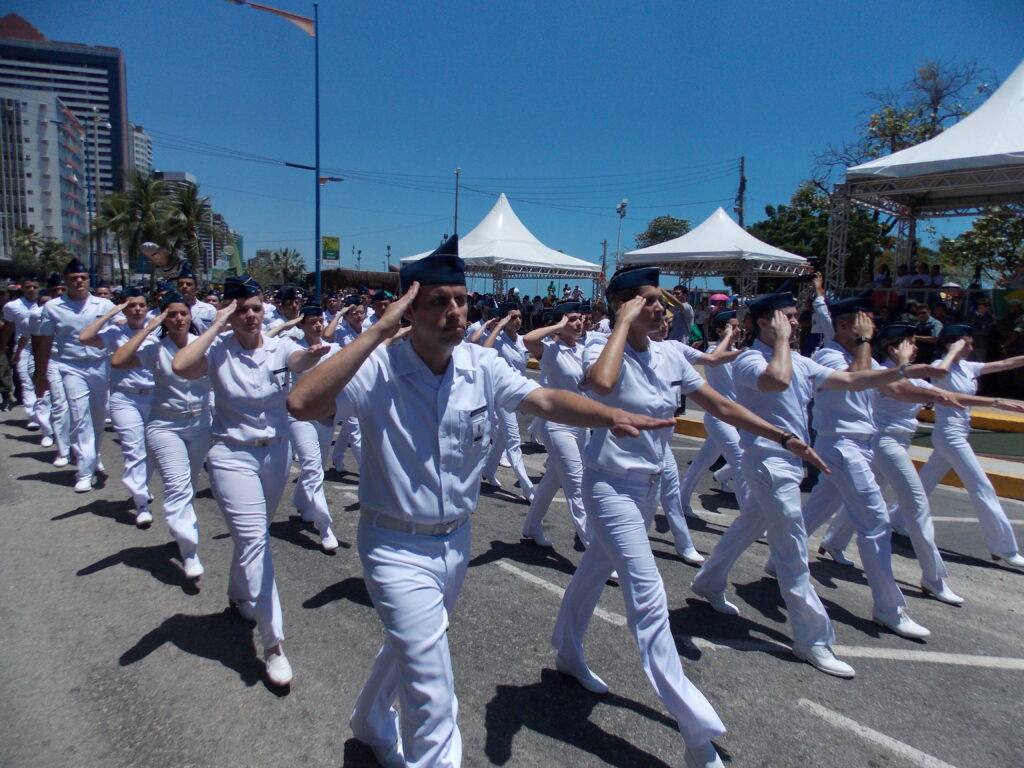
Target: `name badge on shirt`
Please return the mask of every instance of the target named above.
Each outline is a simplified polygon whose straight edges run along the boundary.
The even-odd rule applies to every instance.
[[[480,418],[471,422],[472,432],[472,441],[476,443],[484,439],[485,436],[486,418]]]

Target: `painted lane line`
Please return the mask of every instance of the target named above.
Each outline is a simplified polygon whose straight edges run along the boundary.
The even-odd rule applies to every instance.
[[[504,570],[555,595],[560,599],[564,596],[564,589],[535,575],[503,561],[498,561],[497,565]],[[596,607],[594,615],[616,626],[627,626],[627,621],[624,616]]]
[[[857,646],[848,646],[834,645],[833,649],[837,655],[855,658],[871,658],[898,661],[920,662],[984,668],[989,668],[1013,671],[1024,671],[1024,659],[1009,657],[993,657],[954,653]]]
[[[942,516],[932,516],[932,522],[965,523],[972,523],[981,524],[977,517],[964,517]],[[1024,520],[1013,520],[1009,520],[1011,525],[1024,525]]]
[[[809,711],[837,728],[849,731],[869,742],[882,747],[921,768],[956,768],[950,764],[902,742],[805,698],[800,698],[797,705]]]

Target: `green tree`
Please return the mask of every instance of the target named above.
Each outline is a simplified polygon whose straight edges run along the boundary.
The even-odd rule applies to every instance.
[[[38,271],[43,269],[39,259],[39,253],[47,241],[35,230],[34,226],[30,225],[16,228],[13,234],[13,247],[12,260],[18,272]]]
[[[258,283],[265,288],[281,284],[281,272],[275,259],[272,256],[268,257],[258,257],[251,260],[246,268],[246,272]]]
[[[284,248],[274,252],[273,257],[283,284],[304,284],[307,271],[305,263],[299,252],[293,249]]]
[[[189,260],[194,272],[198,273],[200,263],[204,254],[204,246],[200,236],[214,237],[215,233],[211,220],[212,212],[209,198],[200,196],[198,186],[189,184],[175,187],[167,200],[168,205],[165,226],[172,250],[182,252]]]
[[[168,201],[169,189],[166,183],[150,174],[134,170],[129,176],[127,193],[129,202],[129,213],[131,220],[128,248],[131,258],[139,253],[141,244],[145,242],[153,242],[169,248],[172,244],[168,235],[166,223],[172,211]]]
[[[681,236],[693,229],[690,221],[668,215],[664,215],[655,218],[649,223],[646,230],[636,236],[636,248],[642,248],[668,241]]]
[[[99,237],[108,236],[113,238],[116,251],[119,255],[123,253],[125,244],[130,241],[133,231],[132,204],[129,195],[125,193],[115,193],[101,198],[98,211],[93,220],[93,236]],[[127,285],[127,275],[124,269],[124,260],[118,259],[122,266],[121,283]]]
[[[1024,215],[1004,213],[981,216],[975,219],[971,229],[953,238],[942,237],[939,248],[944,264],[972,272],[974,282],[986,278],[1001,284],[1017,272],[1024,269]]]

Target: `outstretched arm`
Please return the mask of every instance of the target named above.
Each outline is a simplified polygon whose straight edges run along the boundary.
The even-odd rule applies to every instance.
[[[208,364],[205,354],[225,326],[232,313],[236,310],[238,300],[233,300],[226,306],[219,310],[213,323],[196,339],[182,348],[176,353],[172,363],[173,372],[180,377],[188,379],[197,379],[206,374],[208,369]]]
[[[547,420],[569,425],[595,429],[608,428],[618,436],[638,436],[641,430],[660,429],[674,425],[674,419],[658,419],[610,407],[591,399],[563,390],[543,388],[532,390],[521,402],[517,410]]]

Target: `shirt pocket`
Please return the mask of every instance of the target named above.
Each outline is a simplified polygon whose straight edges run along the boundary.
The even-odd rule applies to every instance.
[[[492,438],[493,420],[490,406],[485,403],[473,408],[459,411],[460,431],[460,443],[466,457],[474,457],[482,455],[490,448]]]
[[[274,369],[270,369],[270,383],[272,390],[277,391],[288,388],[289,371],[287,366]]]

